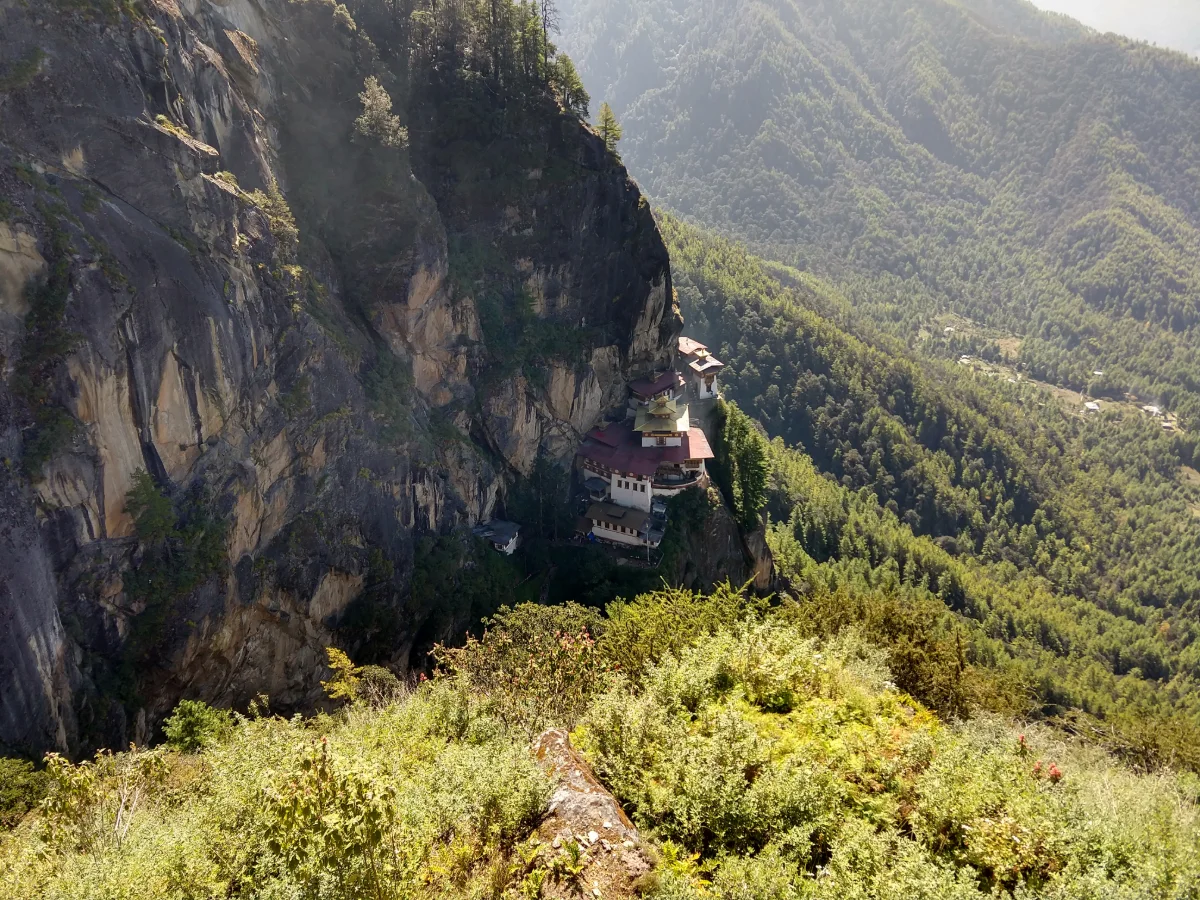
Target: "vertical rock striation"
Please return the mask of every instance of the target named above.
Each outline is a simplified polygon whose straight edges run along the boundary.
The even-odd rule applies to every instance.
[[[0,0],[0,74],[21,68],[22,78],[0,79],[0,609],[0,744],[30,750],[125,742],[156,723],[184,695],[235,705],[265,691],[278,709],[317,702],[322,656],[346,610],[369,594],[404,623],[397,659],[432,612],[407,602],[416,535],[450,531],[488,517],[512,475],[529,472],[540,454],[568,461],[580,436],[620,401],[628,378],[666,364],[679,327],[666,250],[636,185],[579,120],[549,107],[521,133],[522,159],[507,163],[500,148],[480,144],[503,188],[464,196],[438,143],[439,102],[414,88],[411,116],[432,123],[405,151],[388,151],[352,137],[364,76],[384,68],[366,30],[340,25],[333,3],[277,0],[142,0],[134,17]],[[144,584],[146,550],[125,499],[143,471],[173,500],[181,530],[205,509],[224,524],[222,560],[167,598]],[[509,371],[496,329],[512,319],[492,298],[495,271],[462,275],[464,247],[486,247],[528,306],[517,350],[548,331],[574,336],[560,346],[543,342]]]

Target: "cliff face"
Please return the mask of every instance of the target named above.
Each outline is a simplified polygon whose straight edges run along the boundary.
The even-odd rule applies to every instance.
[[[687,492],[675,504],[672,510],[671,528],[664,546],[664,576],[668,582],[702,592],[710,591],[716,586],[727,582],[737,587],[748,586],[761,595],[776,590],[777,584],[772,555],[766,541],[765,526],[748,534],[743,533],[717,487],[713,486],[705,492]]]
[[[667,363],[678,327],[666,250],[635,184],[580,122],[544,101],[488,130],[461,123],[442,89],[408,85],[409,149],[388,148],[353,135],[364,77],[376,73],[396,85],[368,30],[324,0],[157,0],[36,4],[0,0],[0,455],[0,741],[26,750],[138,739],[184,695],[237,705],[262,692],[283,708],[317,701],[322,656],[345,610],[368,594],[395,611],[405,627],[398,658],[432,612],[406,601],[415,537],[488,518],[511,475],[529,472],[539,454],[567,461],[581,435],[623,397],[626,379]],[[139,540],[126,498],[147,472],[174,504],[177,554],[156,570],[149,540]],[[196,548],[213,532],[220,536],[218,560]]]

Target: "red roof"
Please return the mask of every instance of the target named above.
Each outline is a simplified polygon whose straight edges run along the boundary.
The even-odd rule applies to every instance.
[[[602,431],[596,430],[590,433],[587,440],[578,451],[578,455],[613,470],[647,477],[652,476],[663,464],[678,464],[690,460],[708,460],[714,458],[714,454],[702,430],[693,426],[682,439],[682,445],[678,447],[641,447],[641,435],[632,431],[627,424],[615,424]]]
[[[691,338],[681,336],[678,340],[678,352],[684,356],[689,356],[693,355],[699,350],[708,350],[707,346]]]
[[[700,428],[692,427],[684,440],[684,449],[688,451],[684,459],[698,459],[707,460],[715,458],[715,454],[712,450],[704,433]]]
[[[628,424],[612,424],[605,428],[595,428],[588,436],[589,440],[611,447],[616,447],[628,441],[631,432]]]
[[[645,379],[630,383],[630,389],[632,393],[640,397],[648,399],[671,389],[682,387],[685,383],[683,378],[677,371],[666,371],[653,380]]]

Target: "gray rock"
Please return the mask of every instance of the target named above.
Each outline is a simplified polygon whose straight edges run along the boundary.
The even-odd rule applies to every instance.
[[[37,24],[34,5],[0,0],[0,72],[37,51],[43,62],[27,83],[0,94],[0,194],[16,212],[0,258],[0,286],[65,261],[71,281],[63,326],[83,339],[52,371],[52,400],[77,422],[76,433],[31,480],[19,473],[33,414],[10,390],[25,329],[19,299],[4,287],[0,327],[0,523],[0,744],[30,752],[124,745],[137,731],[150,735],[182,696],[240,708],[262,692],[280,712],[320,704],[324,646],[357,638],[338,634],[339,623],[367,588],[373,552],[392,564],[380,595],[401,628],[389,662],[403,668],[418,640],[439,640],[464,624],[443,610],[415,608],[408,598],[416,541],[488,518],[517,473],[528,472],[539,452],[567,466],[580,434],[623,401],[625,380],[668,363],[679,324],[666,249],[636,185],[583,124],[553,112],[521,138],[531,153],[575,173],[550,185],[530,176],[518,196],[467,205],[450,189],[440,148],[415,142],[405,156],[350,140],[364,73],[382,65],[363,28],[351,36],[330,26],[331,6],[271,0],[185,0],[144,4],[146,19],[100,22],[84,10],[64,12]],[[142,609],[125,588],[142,556],[124,500],[137,471],[147,471],[179,502],[204,490],[228,527],[226,563],[202,584],[172,601],[160,636],[135,670],[143,714],[103,688],[119,674]],[[505,247],[542,321],[587,330],[586,352],[546,367],[545,378],[493,378],[476,296],[449,283],[451,245],[464,239]],[[303,240],[291,259],[276,222],[245,193],[275,184],[290,204]],[[393,372],[371,396],[363,385],[368,372]]]

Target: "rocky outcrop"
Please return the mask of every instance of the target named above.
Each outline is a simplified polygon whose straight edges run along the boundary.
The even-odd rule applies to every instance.
[[[601,897],[629,897],[639,895],[638,887],[653,868],[653,863],[643,848],[638,831],[612,794],[600,783],[583,757],[571,744],[569,733],[555,728],[544,733],[534,742],[532,753],[555,784],[546,815],[537,832],[560,854],[568,842],[579,848],[584,866],[576,885],[566,885],[562,896],[583,894]]]
[[[748,585],[762,595],[774,588],[773,560],[762,529],[744,535],[715,485],[704,491],[696,490],[685,492],[671,506],[670,532],[664,545],[664,567],[668,581],[701,592],[710,591],[717,585],[727,582],[735,586]]]
[[[349,28],[333,3],[278,0],[142,0],[133,17],[74,3],[49,15],[43,5],[0,0],[0,73],[22,71],[0,89],[0,443],[4,460],[0,521],[0,743],[29,750],[123,743],[156,723],[184,695],[236,706],[265,691],[278,709],[308,705],[320,698],[321,656],[349,608],[368,601],[403,623],[394,658],[403,660],[429,612],[407,602],[416,539],[488,518],[512,476],[529,471],[540,454],[566,463],[580,436],[620,401],[626,379],[666,363],[679,327],[666,251],[638,188],[584,125],[551,105],[527,117],[523,158],[494,176],[506,186],[464,201],[438,143],[439,99],[413,88],[411,116],[432,123],[404,152],[352,138],[363,78],[385,69],[365,27]],[[151,552],[137,537],[125,497],[144,471],[173,502],[181,530],[203,512],[224,524],[224,560],[178,596],[165,597],[133,578]],[[512,348],[488,332],[482,310],[497,283],[531,300]],[[484,247],[503,269],[470,281],[454,263],[463,246]],[[156,615],[155,641],[131,668],[128,647]],[[514,347],[525,353],[517,371],[503,369]]]

